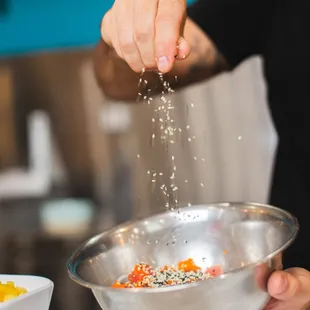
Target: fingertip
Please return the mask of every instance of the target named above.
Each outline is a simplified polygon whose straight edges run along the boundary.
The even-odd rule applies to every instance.
[[[280,297],[278,296],[284,294],[287,288],[287,278],[285,274],[277,271],[278,272],[274,272],[270,277],[268,283],[268,290],[269,294],[273,297]]]
[[[189,42],[182,37],[181,37],[178,44],[178,50],[177,59],[182,60],[188,58],[191,52],[191,48]]]
[[[268,291],[271,296],[279,300],[285,300],[294,297],[298,291],[298,281],[294,276],[287,272],[279,271],[277,271],[272,274],[268,282]]]
[[[172,58],[165,56],[159,56],[157,60],[157,64],[158,70],[162,73],[167,73],[171,70],[173,66],[174,60],[172,60]]]

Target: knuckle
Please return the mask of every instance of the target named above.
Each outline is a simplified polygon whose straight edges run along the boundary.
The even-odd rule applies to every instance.
[[[170,14],[164,13],[160,13],[162,14],[158,14],[156,18],[156,23],[160,23],[171,24],[176,23],[178,19],[176,16]]]
[[[103,18],[102,18],[100,26],[100,30],[101,38],[108,43],[107,40],[108,42],[110,28],[112,27],[110,21],[109,23],[110,14],[108,11]]]
[[[152,39],[153,35],[153,27],[152,25],[149,25],[145,26],[136,26],[135,33],[135,39],[137,43],[144,43],[148,41],[150,39]]]
[[[184,10],[178,5],[173,5],[175,6],[159,10],[156,17],[156,23],[160,22],[172,24],[181,23],[183,18],[184,18]]]
[[[129,34],[124,32],[119,35],[119,43],[122,50],[127,53],[133,53],[131,52],[135,51],[135,43],[133,37]]]
[[[109,10],[103,17],[101,21],[100,29],[102,30],[107,27],[107,25],[111,24],[109,22],[111,11]]]
[[[140,30],[136,30],[135,34],[135,38],[137,43],[144,43],[148,41],[149,35],[148,31],[147,31],[144,29],[138,29]]]

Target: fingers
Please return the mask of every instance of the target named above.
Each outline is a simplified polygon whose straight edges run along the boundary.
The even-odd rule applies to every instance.
[[[137,72],[141,72],[144,67],[134,36],[134,9],[132,0],[120,0],[115,2],[115,10],[114,15],[116,27],[117,35],[121,52],[123,58],[133,70]]]
[[[171,70],[173,66],[175,59],[175,55],[178,55],[177,46],[180,36],[184,22],[185,12],[186,5],[183,0],[160,0],[158,5],[158,9],[156,17],[155,30],[155,50],[158,69],[163,73],[165,73]]]
[[[105,15],[102,20],[101,25],[101,36],[105,43],[111,46],[112,44],[112,39],[110,34],[109,36],[109,33],[108,28],[113,29],[114,27],[114,22],[112,26],[111,23],[111,13],[110,9]]]
[[[135,0],[134,13],[134,33],[135,41],[139,50],[143,63],[145,68],[150,69],[156,68],[155,51],[155,20],[157,12],[158,0]]]
[[[300,304],[304,304],[310,300],[310,273],[306,270],[298,268],[294,268],[284,271],[279,271],[272,274],[269,280],[268,284],[268,288],[269,294],[273,297],[278,300],[285,301],[290,301],[295,300],[300,302]]]
[[[102,39],[117,52],[118,56],[125,60],[134,71],[140,72],[144,69],[153,69],[157,67],[162,73],[166,73],[172,69],[176,57],[180,60],[187,58],[190,53],[190,47],[187,41],[182,37],[186,14],[186,0],[116,0],[113,7],[104,17],[102,21],[101,30]]]
[[[101,36],[104,42],[111,47],[113,47],[115,51],[118,55],[119,57],[123,58],[121,49],[120,48],[116,29],[115,20],[113,14],[111,10],[107,12],[102,20],[101,25]]]

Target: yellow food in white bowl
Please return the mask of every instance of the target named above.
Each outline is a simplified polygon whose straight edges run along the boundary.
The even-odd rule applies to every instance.
[[[14,282],[13,281],[9,281],[5,283],[0,282],[0,302],[3,302],[8,301],[25,294],[27,293],[27,290],[24,288],[16,286]]]

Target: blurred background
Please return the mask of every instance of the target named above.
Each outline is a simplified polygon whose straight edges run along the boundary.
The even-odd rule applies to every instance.
[[[179,128],[186,128],[186,134],[168,148],[158,142],[150,143],[150,138],[158,128],[152,122],[155,104],[149,105],[109,101],[99,90],[94,77],[92,67],[92,56],[94,47],[99,38],[99,28],[101,17],[112,4],[112,0],[75,1],[67,0],[42,1],[36,0],[0,0],[0,251],[0,273],[33,274],[49,277],[56,284],[51,310],[81,309],[97,309],[94,299],[88,291],[78,287],[68,278],[65,267],[67,258],[78,245],[92,235],[122,222],[163,210],[167,202],[160,189],[160,181],[154,183],[147,172],[166,173],[175,165],[177,169],[173,183],[178,186],[178,203],[182,205],[221,201],[251,201],[263,203],[267,201],[274,153],[277,141],[266,104],[265,87],[261,70],[261,59],[254,58],[241,65],[234,73],[222,75],[207,83],[203,83],[175,93],[171,99],[175,106],[174,117]]]

